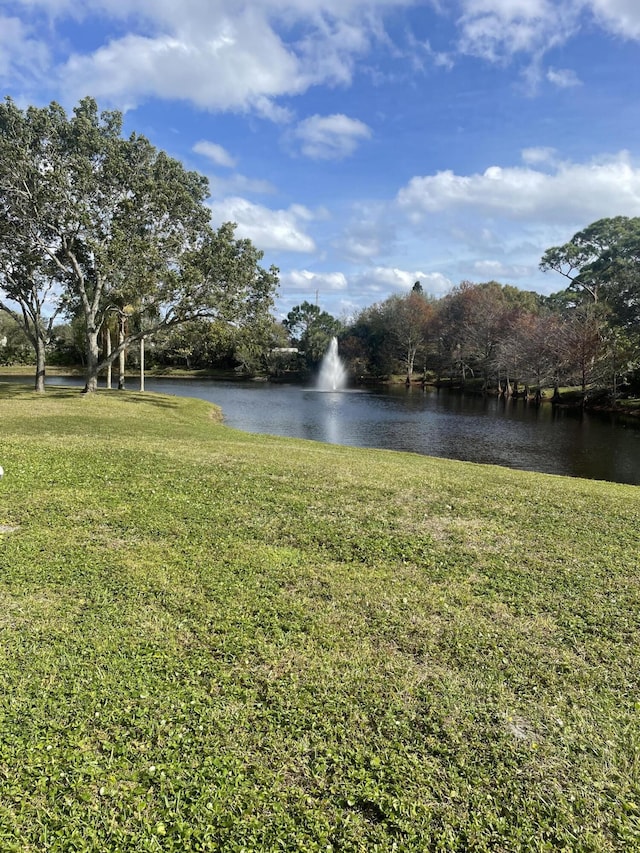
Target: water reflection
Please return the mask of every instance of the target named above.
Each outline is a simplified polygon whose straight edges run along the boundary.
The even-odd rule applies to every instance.
[[[549,404],[538,407],[521,401],[466,396],[442,390],[396,387],[362,391],[321,392],[296,386],[208,381],[146,378],[147,390],[206,399],[221,406],[226,424],[249,432],[298,437],[337,444],[398,450],[551,473],[640,484],[640,422],[631,419],[554,409]],[[47,384],[83,384],[81,379],[50,377]],[[129,389],[136,390],[135,382],[128,381]],[[30,383],[30,378],[24,376],[21,381]]]

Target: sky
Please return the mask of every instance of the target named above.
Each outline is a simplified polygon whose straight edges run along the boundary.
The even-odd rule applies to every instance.
[[[438,298],[462,281],[496,281],[548,294],[563,289],[565,280],[538,268],[542,254],[599,218],[640,215],[640,0],[178,0],[0,0],[0,80],[3,91],[23,107],[57,101],[69,110],[88,94],[103,108],[123,110],[126,133],[139,132],[182,163],[210,178],[212,223],[237,222],[237,236],[248,237],[281,272],[276,312],[280,317],[305,300],[344,320],[393,294],[406,294],[417,280],[428,294]]]

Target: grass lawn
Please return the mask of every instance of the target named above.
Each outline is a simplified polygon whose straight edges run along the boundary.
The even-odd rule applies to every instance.
[[[0,851],[28,853],[43,851],[399,851],[515,853],[519,851],[640,851],[640,488],[548,476],[392,452],[363,450],[240,433],[221,425],[209,403],[160,395],[106,392],[88,398],[71,389],[50,390],[43,396],[0,383],[0,628]]]

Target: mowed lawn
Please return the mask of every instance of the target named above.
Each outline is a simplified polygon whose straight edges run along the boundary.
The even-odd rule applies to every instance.
[[[0,382],[0,632],[0,851],[8,851],[419,851],[640,851],[640,489],[422,457],[243,434],[225,427],[207,402],[149,394],[103,392],[88,398],[71,389],[50,390],[42,397]]]

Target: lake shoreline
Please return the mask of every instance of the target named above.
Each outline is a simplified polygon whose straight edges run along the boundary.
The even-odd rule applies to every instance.
[[[486,391],[469,386],[463,387],[445,382],[425,381],[413,378],[408,384],[405,377],[395,376],[384,379],[364,377],[353,383],[353,387],[366,389],[403,386],[413,389],[431,389],[437,391],[445,390],[454,393],[523,402],[527,405],[551,404],[559,408],[640,417],[640,398],[627,398],[625,403],[603,405],[597,402],[583,405],[581,400],[576,398],[576,389],[571,389],[561,392],[559,402],[551,399],[552,388],[545,389],[539,402],[531,397],[526,398],[523,393],[516,393],[506,396],[495,387]],[[307,383],[299,377],[295,378],[239,375],[233,371],[178,368],[145,369],[145,378],[153,379],[187,381],[192,380],[207,380],[240,383],[260,382],[276,385],[290,385],[306,387]],[[80,366],[55,366],[46,367],[46,375],[54,377],[73,376],[84,377],[84,368]],[[35,370],[35,365],[1,365],[0,370],[0,382],[4,376],[30,376]],[[133,369],[126,373],[126,379],[131,382],[139,380],[139,374]],[[118,382],[115,374],[114,384]],[[104,373],[99,376],[104,380]]]

